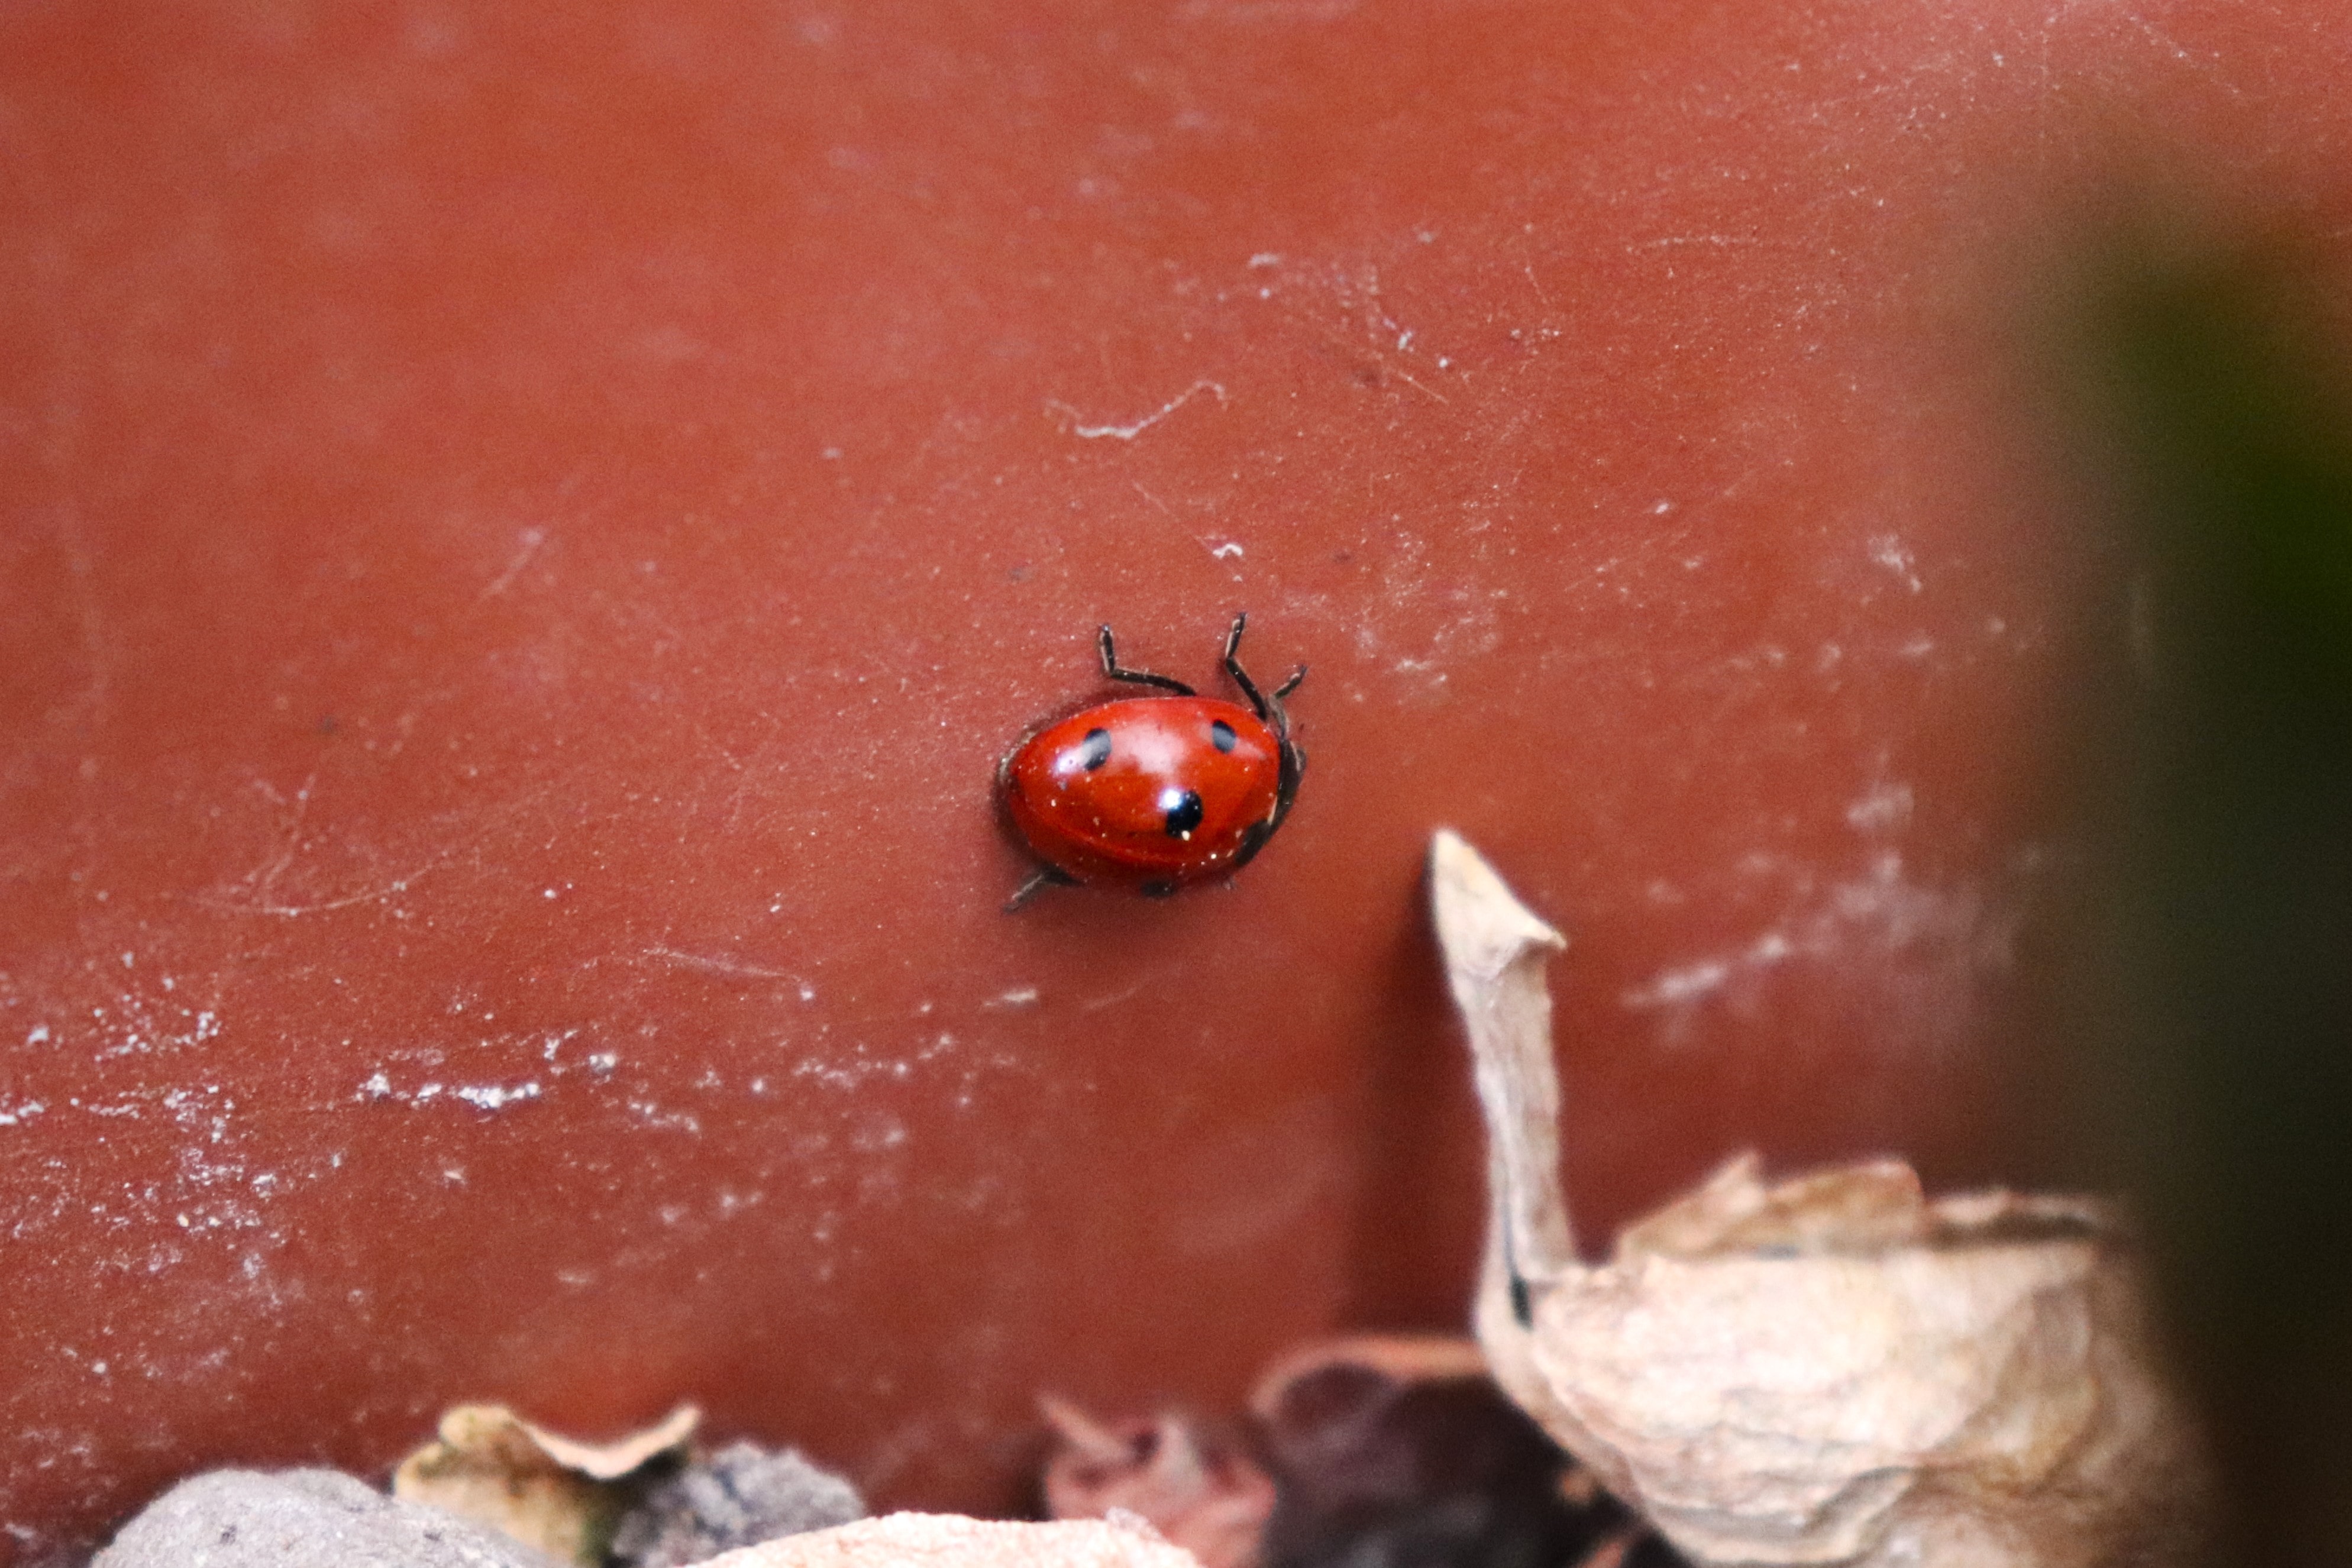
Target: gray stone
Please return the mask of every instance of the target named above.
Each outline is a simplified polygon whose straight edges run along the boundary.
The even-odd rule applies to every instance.
[[[435,1506],[395,1500],[347,1475],[321,1469],[271,1473],[229,1470],[203,1474],[177,1484],[132,1519],[92,1562],[91,1568],[551,1568],[551,1560],[524,1545],[486,1531]]]
[[[681,1568],[727,1551],[854,1521],[865,1516],[864,1503],[851,1484],[813,1465],[793,1450],[769,1450],[749,1442],[737,1442],[656,1485],[618,1527],[613,1543],[614,1557],[630,1568]]]

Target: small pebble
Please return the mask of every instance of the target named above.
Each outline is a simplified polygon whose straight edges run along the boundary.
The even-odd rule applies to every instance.
[[[620,1523],[613,1542],[613,1556],[625,1568],[683,1568],[722,1552],[794,1534],[831,1528],[865,1518],[865,1503],[851,1484],[813,1465],[793,1450],[770,1450],[750,1442],[737,1442],[658,1482]]]
[[[321,1469],[270,1473],[228,1469],[200,1475],[179,1483],[134,1517],[93,1561],[89,1568],[552,1568],[552,1559],[434,1506],[394,1499],[345,1474]]]

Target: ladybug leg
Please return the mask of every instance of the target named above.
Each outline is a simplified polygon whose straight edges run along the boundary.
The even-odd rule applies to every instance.
[[[1041,865],[1015,891],[1003,906],[1003,912],[1009,914],[1017,912],[1039,892],[1048,885],[1076,885],[1076,880],[1057,868],[1050,865]]]
[[[1271,836],[1274,825],[1278,821],[1282,807],[1278,802],[1276,815],[1263,821],[1251,824],[1244,831],[1228,872],[1237,872],[1249,863]]]
[[[1117,664],[1112,629],[1106,623],[1099,627],[1098,645],[1105,676],[1112,680],[1151,686],[1184,696],[1195,696],[1194,689],[1174,679],[1146,671],[1125,668]]]
[[[1264,821],[1248,829],[1232,863],[1235,871],[1249,862],[1281,825],[1294,804],[1305,766],[1304,753],[1292,738],[1283,701],[1304,681],[1307,667],[1302,664],[1270,695],[1262,694],[1238,661],[1237,649],[1246,623],[1245,613],[1237,615],[1229,633],[1224,652],[1224,667],[1260,718],[1271,727],[1279,745],[1279,770],[1275,809]]]
[[[1224,667],[1260,719],[1276,726],[1279,732],[1286,735],[1286,725],[1280,715],[1279,702],[1296,690],[1307,674],[1307,666],[1302,664],[1268,696],[1263,695],[1239,662],[1236,652],[1246,623],[1246,613],[1238,613],[1230,630],[1223,653]]]
[[[1275,808],[1266,819],[1246,829],[1230,868],[1235,872],[1247,864],[1261,850],[1285,821],[1295,801],[1305,766],[1304,752],[1290,739],[1278,702],[1273,708],[1279,739],[1279,771]]]

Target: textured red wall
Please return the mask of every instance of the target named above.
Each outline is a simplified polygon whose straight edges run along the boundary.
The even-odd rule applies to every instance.
[[[1558,970],[1574,1194],[1590,1237],[1751,1141],[1784,1162],[1894,1146],[1947,1182],[2019,1174],[2011,1096],[2041,1051],[2029,952],[2053,865],[2043,737],[2063,674],[2121,634],[2106,580],[2002,369],[2013,301],[2072,195],[2118,159],[2344,234],[2347,41],[2333,7],[1813,0],[1607,5],[1195,0],[1156,5],[744,3],[134,5],[55,2],[0,20],[0,1525],[28,1563],[89,1538],[184,1469],[219,1462],[385,1464],[450,1400],[494,1396],[586,1432],[702,1400],[716,1427],[801,1443],[888,1502],[1005,1505],[1033,1392],[1227,1403],[1268,1353],[1328,1326],[1456,1322],[1480,1205],[1475,1130],[1419,909],[1421,846],[1440,822],[1467,831],[1577,942]],[[1294,705],[1312,765],[1291,825],[1239,883],[1158,904],[1064,893],[1002,915],[1024,867],[992,813],[991,768],[1024,727],[1093,690],[1091,628],[1112,620],[1131,659],[1207,683],[1225,619],[1245,606],[1258,666],[1314,665]]]

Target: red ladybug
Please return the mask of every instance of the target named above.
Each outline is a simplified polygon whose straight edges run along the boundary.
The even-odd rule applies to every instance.
[[[1107,677],[1173,694],[1110,701],[1046,726],[1024,739],[1000,765],[999,777],[1012,823],[1042,864],[1005,906],[1015,910],[1044,886],[1055,883],[1118,887],[1158,898],[1246,864],[1278,828],[1293,805],[1304,765],[1282,702],[1305,678],[1304,664],[1271,694],[1262,694],[1236,659],[1247,617],[1237,613],[1225,643],[1223,664],[1250,706],[1202,697],[1176,679],[1118,665],[1109,626],[1099,628],[1100,660]]]

